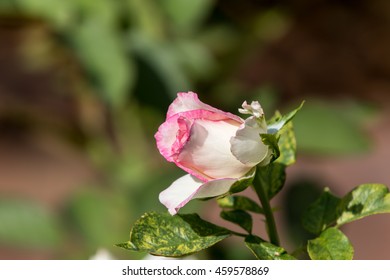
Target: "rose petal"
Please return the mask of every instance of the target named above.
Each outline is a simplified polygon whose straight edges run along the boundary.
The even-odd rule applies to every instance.
[[[244,101],[242,105],[242,108],[239,108],[238,111],[243,114],[250,114],[254,116],[259,119],[260,118],[264,115],[263,109],[258,101],[252,101],[250,105],[245,101]]]
[[[260,134],[267,133],[267,128],[259,124],[258,120],[254,117],[249,117],[242,126],[237,131],[235,136],[231,138],[230,142],[231,146],[231,151],[234,156],[242,163],[247,165],[254,166],[264,160],[267,155],[269,150],[268,146],[263,143],[260,137]]]
[[[169,212],[173,215],[177,213],[178,210],[191,200],[203,183],[202,181],[191,175],[187,174],[173,182],[169,187],[160,193],[159,198],[160,202],[167,207]]]
[[[175,162],[177,165],[191,174],[205,181],[216,178],[239,178],[246,174],[252,167],[242,163],[232,154],[230,140],[236,133],[239,124],[231,121],[211,121],[204,119],[198,119],[194,121],[191,130],[191,136]]]
[[[196,93],[192,92],[184,93],[186,92],[181,92],[177,94],[177,97],[168,108],[167,118],[169,118],[176,114],[200,109],[217,113],[224,115],[229,118],[235,120],[239,122],[244,122],[241,118],[235,115],[215,108],[211,106],[200,101]]]
[[[173,117],[168,119],[162,124],[160,126],[155,136],[157,147],[160,152],[168,161],[172,162],[174,161],[173,156],[174,153],[172,148],[176,141],[176,137],[177,133],[180,129],[178,120],[179,116],[175,116]]]
[[[191,131],[192,125],[195,120],[202,119],[209,120],[213,124],[218,123],[218,121],[223,121],[235,127],[235,131],[239,127],[243,120],[239,122],[230,118],[225,114],[203,110],[191,110],[193,111],[181,112],[170,117],[162,124],[161,124],[155,136],[157,146],[161,154],[170,162],[175,162],[175,160],[187,142],[191,138]],[[183,169],[192,174],[188,169],[178,164]],[[230,139],[232,135],[228,135],[226,139]],[[198,172],[194,173],[198,175]]]
[[[236,183],[240,179],[227,178],[214,180],[204,183],[195,177],[189,174],[181,177],[174,182],[166,189],[160,193],[159,198],[160,202],[167,207],[170,214],[175,215],[178,211],[181,208],[192,199],[201,198],[215,197],[228,193],[232,185]]]
[[[216,179],[208,182],[202,185],[193,197],[193,198],[207,198],[220,196],[233,193],[240,192],[246,189],[252,182],[256,173],[256,168],[252,168],[247,174],[240,178],[228,178]]]
[[[230,188],[240,179],[234,178],[224,178],[222,179],[218,179],[210,181],[206,183],[201,186],[193,197],[193,199],[198,198],[207,198],[219,196],[223,195],[229,192]]]

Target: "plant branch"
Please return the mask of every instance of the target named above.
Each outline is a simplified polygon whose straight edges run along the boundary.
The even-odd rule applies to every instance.
[[[267,230],[269,238],[269,241],[273,244],[277,246],[280,246],[280,242],[273,213],[268,196],[268,194],[258,175],[259,174],[258,169],[255,176],[255,177],[253,181],[253,187],[261,203],[262,207],[264,211],[264,215],[266,220]],[[261,168],[262,167],[257,167],[257,169]]]

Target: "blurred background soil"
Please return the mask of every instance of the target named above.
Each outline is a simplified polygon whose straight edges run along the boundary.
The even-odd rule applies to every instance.
[[[313,198],[326,185],[337,195],[343,195],[361,183],[381,183],[390,186],[389,164],[390,120],[390,2],[385,0],[373,1],[253,1],[211,1],[199,8],[191,23],[180,17],[184,7],[176,0],[163,5],[158,1],[120,1],[128,10],[105,13],[104,8],[112,5],[102,0],[88,6],[74,0],[72,9],[66,10],[68,5],[38,1],[41,5],[28,5],[26,0],[0,7],[0,222],[0,259],[17,259],[88,258],[100,247],[109,248],[117,258],[134,258],[111,245],[127,240],[129,227],[141,213],[154,209],[163,210],[157,200],[158,193],[177,177],[178,171],[161,159],[154,145],[153,134],[163,119],[167,107],[178,91],[196,91],[205,102],[235,113],[243,100],[259,99],[270,116],[277,107],[282,112],[306,99],[305,107],[295,120],[298,145],[298,162],[288,169],[287,186],[273,204],[279,208],[278,217],[284,243],[289,248],[302,241],[294,224],[297,220],[294,211],[301,204],[296,197]],[[355,259],[390,259],[390,219],[388,215],[377,215],[353,223],[342,228],[355,247]],[[67,13],[78,8],[79,12],[69,20]],[[216,220],[218,215],[214,204],[208,202],[216,212],[209,217]],[[195,203],[189,207],[201,209],[202,205]]]

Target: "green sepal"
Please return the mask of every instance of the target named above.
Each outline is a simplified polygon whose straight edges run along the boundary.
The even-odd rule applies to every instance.
[[[257,259],[262,260],[294,260],[295,258],[287,253],[285,249],[277,246],[265,241],[259,237],[258,236],[250,235],[245,238],[245,243],[246,245],[256,257]]]
[[[256,168],[252,168],[244,177],[242,177],[230,187],[229,192],[228,194],[232,194],[236,193],[241,192],[251,185],[256,173]]]
[[[223,208],[227,208],[231,209],[248,211],[256,213],[263,214],[264,212],[262,208],[254,201],[244,196],[227,196],[217,200],[218,205]]]
[[[331,227],[322,232],[320,236],[315,239],[308,241],[307,251],[309,255],[312,260],[352,260],[354,254],[354,250],[348,238],[339,230],[337,228]]]
[[[275,161],[280,155],[280,151],[278,143],[279,141],[279,136],[275,134],[260,134],[261,139],[264,144],[268,146],[272,151],[272,155],[271,162]]]
[[[281,190],[285,182],[286,177],[285,170],[285,166],[277,162],[273,162],[266,166],[258,167],[256,174],[256,179],[261,186],[266,190],[268,198],[271,199]]]
[[[303,101],[300,105],[299,107],[285,115],[281,116],[279,112],[276,112],[274,117],[268,122],[268,134],[275,134],[281,130],[284,126],[292,120],[298,111],[302,108],[305,101]]]
[[[119,247],[133,251],[145,251],[153,255],[169,257],[178,257],[191,254],[207,248],[224,239],[231,235],[230,231],[203,220],[196,214],[171,215],[168,213],[162,213],[150,212],[143,215],[140,219],[136,221],[130,233],[130,241],[118,244]]]
[[[253,222],[252,217],[250,214],[243,210],[233,210],[229,211],[223,211],[220,213],[220,217],[228,221],[238,225],[250,234],[252,231]]]
[[[302,218],[302,224],[305,229],[310,232],[316,235],[320,234],[324,230],[329,226],[336,221],[337,217],[337,208],[341,198],[339,198],[330,193],[329,189],[325,187],[324,191],[317,200],[310,205],[307,210],[303,213]]]
[[[337,227],[342,225],[362,218],[368,216],[376,214],[386,213],[390,213],[390,196],[388,188],[384,185],[380,184],[364,184],[359,186],[354,189],[341,200],[338,208],[339,214],[337,221]]]

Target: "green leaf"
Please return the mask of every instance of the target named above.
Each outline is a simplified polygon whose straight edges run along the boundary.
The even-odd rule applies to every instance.
[[[342,199],[339,206],[339,210],[340,214],[337,220],[337,225],[339,226],[362,218],[371,215],[385,213],[390,213],[390,196],[388,188],[384,185],[380,184],[364,184],[357,187]]]
[[[294,260],[295,258],[287,253],[284,248],[276,246],[270,243],[263,240],[259,237],[250,235],[252,236],[247,236],[245,239],[245,243],[246,245],[259,260]]]
[[[268,127],[268,134],[275,134],[279,131],[289,122],[293,119],[296,114],[303,106],[303,105],[305,102],[303,101],[300,105],[299,107],[285,115],[282,116],[277,112],[275,117],[269,122]]]
[[[314,203],[309,206],[307,210],[303,213],[302,218],[302,224],[306,230],[314,234],[318,235],[322,231],[327,228],[330,224],[336,221],[338,212],[337,209],[340,199],[330,193],[329,189],[327,187],[321,195]]]
[[[330,193],[327,188],[323,193],[304,213],[302,217],[302,222],[305,229],[312,233],[318,234],[334,223],[337,227],[342,225],[365,217],[371,215],[385,213],[390,213],[390,196],[388,188],[386,186],[379,184],[364,184],[355,188],[342,199],[336,197]]]
[[[0,202],[0,243],[16,246],[47,248],[60,245],[61,243],[62,235],[61,230],[55,216],[53,216],[51,212],[40,205],[29,201],[19,200],[8,200],[2,199]]]
[[[115,244],[115,246],[128,250],[133,251],[138,251],[138,249],[132,242],[128,241],[126,242]]]
[[[292,122],[288,122],[279,132],[280,136],[278,143],[280,154],[276,161],[278,163],[288,166],[294,164],[296,160],[296,146],[297,146]]]
[[[128,243],[124,243],[117,245],[123,248],[134,251],[146,251],[154,255],[159,255],[169,257],[178,257],[194,253],[207,248],[224,239],[231,235],[228,230],[203,220],[196,214],[189,214],[172,216],[167,213],[162,213],[150,212],[143,215],[134,225],[130,233],[130,239]]]
[[[268,121],[268,133],[266,138],[261,135],[263,142],[273,148],[274,152],[274,158],[277,162],[287,166],[292,165],[296,160],[296,142],[294,130],[291,120],[304,104],[302,103],[299,108],[291,112],[285,116],[283,116],[277,111],[273,117]]]
[[[329,228],[322,232],[318,238],[308,241],[308,247],[307,247],[309,255],[312,260],[350,260],[353,258],[354,250],[350,242],[346,236],[339,230],[335,228]]]
[[[233,209],[238,210],[250,211],[255,213],[259,213],[263,214],[263,210],[257,203],[250,199],[246,197],[242,196],[227,196],[217,200],[218,203],[220,207],[225,208],[229,208]]]
[[[243,228],[245,230],[249,233],[251,233],[253,223],[251,215],[245,211],[241,210],[233,210],[231,211],[222,211],[220,214],[221,218],[236,224]]]
[[[258,168],[256,175],[259,181],[262,186],[267,192],[268,198],[271,199],[281,190],[284,184],[286,176],[285,171],[285,166],[279,163],[274,162],[268,165]]]

